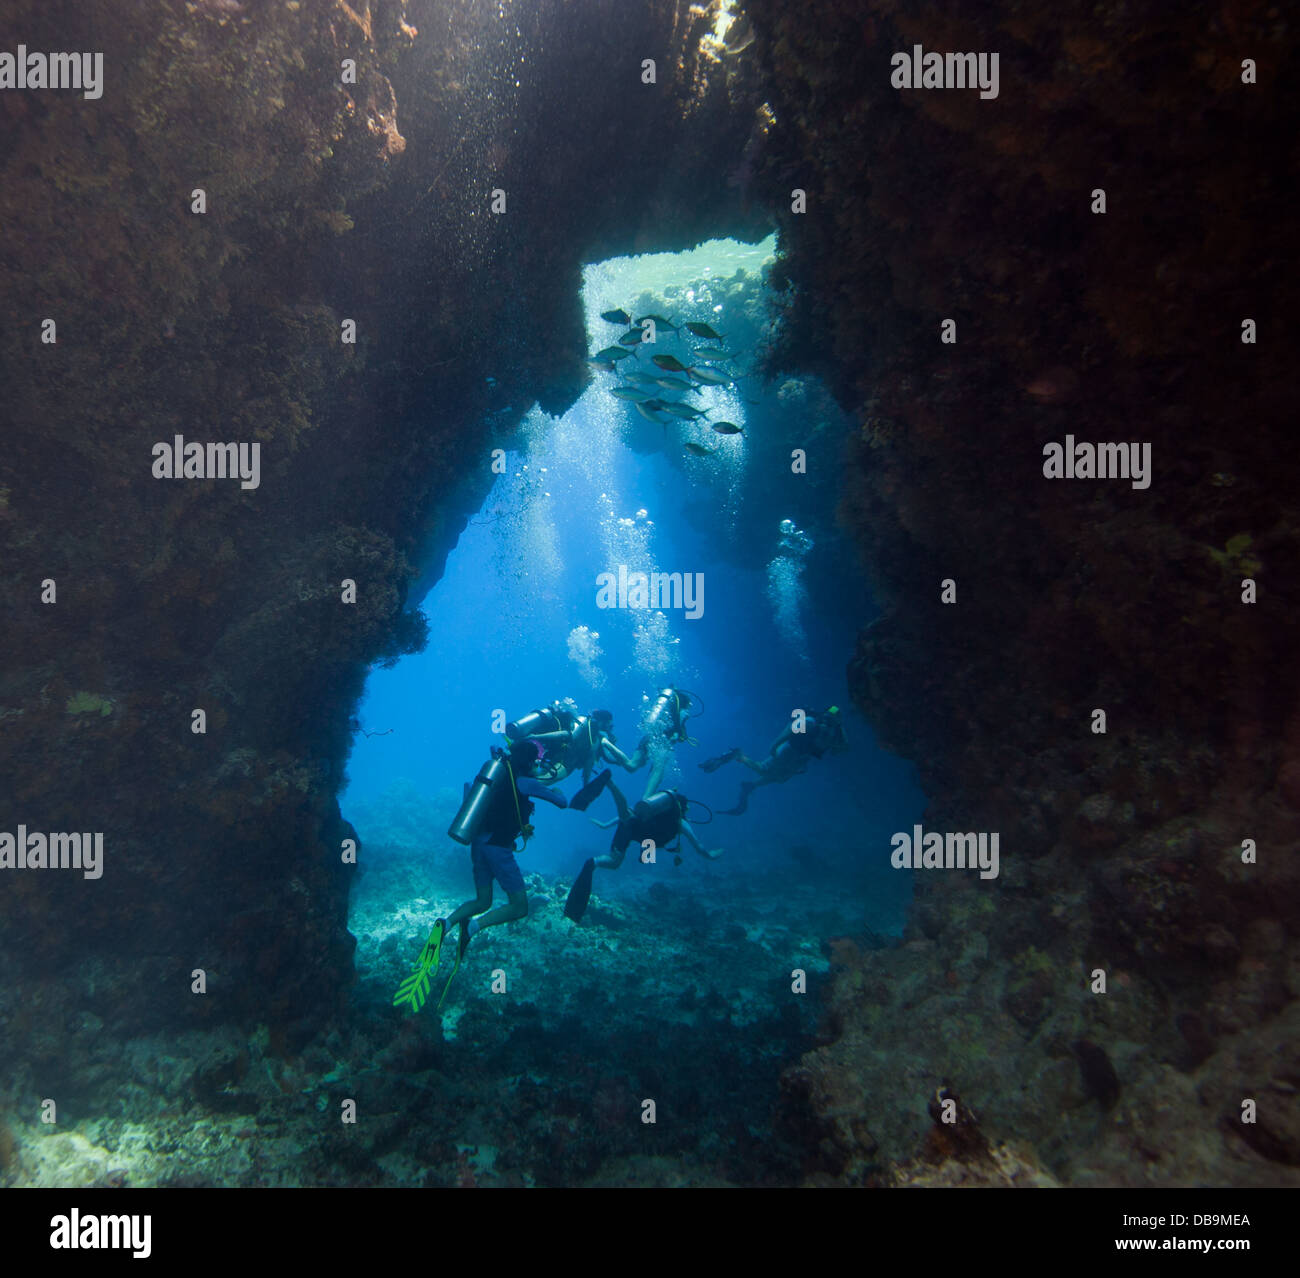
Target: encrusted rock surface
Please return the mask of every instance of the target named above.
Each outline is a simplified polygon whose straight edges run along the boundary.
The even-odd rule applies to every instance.
[[[6,829],[104,832],[103,878],[34,872],[5,877],[1,958],[7,989],[50,981],[136,1029],[256,1016],[308,1030],[337,1012],[352,969],[342,842],[351,834],[334,800],[350,739],[348,720],[369,666],[421,643],[424,623],[405,606],[412,586],[433,576],[490,482],[489,451],[533,401],[562,410],[587,381],[578,297],[581,263],[609,252],[688,246],[705,233],[763,234],[763,210],[746,207],[728,175],[754,124],[753,63],[727,69],[698,52],[707,20],[663,0],[591,18],[560,3],[532,5],[516,26],[481,4],[325,0],[261,5],[103,0],[93,5],[25,0],[7,15],[30,49],[103,51],[104,95],[93,102],[69,92],[5,93],[0,101],[0,286],[10,319],[0,352],[5,418],[0,494],[6,608],[0,700]],[[260,443],[261,485],[152,478],[153,444],[187,439]],[[641,85],[641,56],[657,58],[657,83]],[[194,967],[208,972],[207,998],[189,992]],[[489,213],[492,190],[506,191],[507,216]],[[44,318],[57,320],[57,344],[41,343]],[[206,735],[191,732],[193,709],[207,712]],[[356,83],[342,81],[343,59],[356,59]],[[57,603],[40,602],[45,580],[56,582]],[[342,603],[343,580],[356,581],[356,603]],[[357,322],[356,344],[341,341],[346,319]],[[646,167],[650,149],[672,162]]]
[[[1190,6],[987,6],[960,14],[943,4],[751,3],[776,121],[756,183],[777,209],[793,187],[808,191],[808,213],[783,215],[790,287],[780,365],[819,368],[861,425],[843,518],[859,537],[884,615],[864,633],[849,673],[856,700],[890,746],[917,763],[930,804],[926,830],[1001,832],[1001,877],[918,871],[910,939],[899,951],[848,955],[831,1000],[831,1042],[791,1073],[822,1140],[821,1166],[845,1175],[912,1153],[935,1081],[948,1076],[998,1134],[1026,1138],[1059,1174],[1080,1183],[1296,1183],[1294,1082],[1265,1078],[1273,1051],[1293,1057],[1294,954],[1300,927],[1295,771],[1296,721],[1297,456],[1286,425],[1291,388],[1281,279],[1290,254],[1280,183],[1296,147],[1284,105],[1296,63],[1281,10]],[[891,89],[890,56],[914,48],[1000,52],[1000,95],[988,101],[971,91]],[[1081,440],[1150,443],[1152,483],[1044,479],[1043,448],[1069,434]],[[1080,1041],[1114,1064],[1121,1098],[1107,1111],[1080,1065]],[[1251,1129],[1233,1117],[1257,1091],[1271,1117]],[[1245,56],[1257,60],[1259,84],[1242,83]],[[1257,842],[1259,864],[1242,864],[1244,839]],[[1107,994],[1090,993],[1095,969],[1108,973]],[[1244,318],[1258,324],[1258,343],[1242,344]],[[1242,603],[1244,578],[1257,582],[1258,603]],[[943,320],[956,320],[956,344],[940,341]],[[956,582],[956,603],[940,602],[943,580]],[[1096,188],[1106,190],[1107,212],[1092,213]],[[1091,730],[1097,708],[1107,713],[1105,736]]]

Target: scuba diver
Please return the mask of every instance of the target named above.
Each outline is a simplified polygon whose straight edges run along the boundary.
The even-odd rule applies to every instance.
[[[528,916],[528,904],[523,878],[515,858],[515,840],[522,836],[525,848],[534,831],[530,822],[535,798],[565,809],[569,805],[563,795],[538,781],[535,774],[544,763],[546,752],[535,740],[525,739],[511,743],[508,751],[493,746],[492,756],[481,768],[473,783],[466,785],[463,803],[448,832],[452,839],[470,847],[476,897],[460,905],[446,919],[438,919],[417,963],[415,972],[399,988],[394,1004],[409,1002],[417,1012],[427,994],[429,979],[438,967],[442,942],[453,924],[460,928],[455,962],[438,1003],[440,1008],[471,938],[481,930]],[[491,910],[494,879],[506,894],[507,903]]]
[[[705,849],[686,818],[686,811],[691,801],[673,789],[649,794],[630,809],[625,798],[611,780],[604,784],[613,795],[618,811],[617,819],[593,822],[602,828],[616,827],[608,853],[585,862],[568,896],[564,909],[565,916],[576,922],[582,918],[589,900],[595,868],[617,869],[623,862],[627,847],[634,841],[652,840],[657,847],[665,847],[680,835],[701,855],[713,861],[724,855],[721,848]]]
[[[648,710],[643,721],[646,732],[639,743],[633,758],[638,767],[648,760],[652,764],[644,796],[658,791],[673,747],[681,743],[698,744],[687,732],[685,726],[689,718],[700,713],[701,705],[698,697],[669,685],[661,691]]]
[[[610,761],[619,762],[628,772],[635,772],[649,762],[650,769],[643,792],[643,800],[660,791],[673,746],[683,742],[698,744],[687,732],[685,726],[688,718],[701,712],[700,698],[691,693],[679,690],[671,685],[661,690],[644,715],[643,722],[645,733],[630,758],[615,748],[618,757]],[[610,771],[606,769],[580,791],[572,805],[584,811],[610,782]]]
[[[550,707],[532,712],[506,725],[506,737],[512,741],[531,738],[544,748],[547,756],[536,777],[549,784],[556,784],[575,772],[582,772],[583,785],[569,805],[583,811],[600,792],[608,778],[608,770],[591,783],[591,774],[600,763],[609,762],[632,772],[642,764],[634,763],[614,742],[612,712],[602,709],[594,709],[587,715],[579,715],[571,699],[554,701]]]
[[[570,733],[577,719],[576,704],[569,698],[554,700],[550,706],[533,711],[506,725],[505,735],[512,744],[528,739],[534,740],[545,752],[544,761],[539,764],[536,778],[548,784],[553,784],[567,777],[572,770],[565,761],[570,741]]]
[[[840,753],[848,748],[839,707],[833,705],[823,711],[813,711],[805,717],[804,732],[795,732],[793,724],[787,726],[773,744],[766,758],[755,762],[735,746],[725,754],[700,763],[699,768],[711,773],[730,761],[739,761],[758,774],[760,779],[754,782],[743,782],[737,806],[728,810],[720,810],[721,815],[739,815],[745,813],[751,792],[766,785],[783,783],[805,771],[811,758],[820,758],[827,752]]]
[[[634,772],[643,764],[634,757],[629,757],[617,745],[613,735],[613,716],[609,710],[595,709],[587,716],[580,716],[570,733],[571,741],[569,754],[574,770],[582,769],[584,785],[573,797],[569,805],[583,812],[609,783],[610,769],[606,768],[592,781],[591,774],[597,764],[603,762],[612,763],[629,772]]]

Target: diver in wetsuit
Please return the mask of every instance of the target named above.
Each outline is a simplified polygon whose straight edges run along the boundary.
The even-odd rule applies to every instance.
[[[628,846],[633,842],[653,841],[656,847],[665,847],[680,835],[701,855],[713,861],[724,855],[721,848],[705,849],[684,815],[690,801],[675,790],[661,791],[648,795],[630,809],[625,798],[611,780],[605,785],[614,797],[619,814],[617,819],[595,823],[603,828],[616,827],[608,853],[585,862],[571,890],[564,909],[565,916],[577,922],[581,919],[589,899],[594,868],[616,869],[622,864]]]
[[[428,996],[431,980],[439,965],[442,944],[452,924],[460,927],[454,965],[443,986],[436,1010],[440,1010],[472,936],[482,929],[525,917],[529,911],[524,882],[514,856],[516,839],[522,836],[525,847],[532,834],[533,799],[540,799],[561,808],[568,806],[564,796],[540,783],[535,775],[546,754],[534,739],[513,740],[508,751],[495,746],[472,783],[466,783],[463,802],[447,834],[470,849],[476,898],[461,905],[446,918],[437,919],[411,974],[400,984],[392,1003],[418,1013]],[[494,879],[508,895],[506,904],[491,911]]]
[[[752,760],[736,747],[725,754],[700,763],[698,767],[709,773],[731,761],[738,761],[758,774],[760,779],[754,782],[743,782],[737,805],[732,809],[719,811],[723,815],[739,815],[745,813],[751,792],[766,785],[783,783],[805,771],[811,758],[821,758],[827,751],[838,753],[848,748],[839,707],[832,706],[823,711],[814,711],[805,717],[803,732],[795,732],[793,724],[787,726],[773,744],[766,758],[760,761]]]
[[[580,719],[571,733],[571,757],[582,770],[582,787],[568,803],[583,814],[610,782],[610,770],[605,768],[590,780],[591,770],[598,762],[615,763],[626,772],[635,772],[646,764],[646,742],[650,738],[643,737],[630,759],[614,742],[614,716],[607,710],[594,710],[585,718]],[[659,788],[659,781],[663,779],[663,766],[657,772],[651,767],[650,782],[644,792],[648,794]]]
[[[563,795],[539,782],[533,775],[545,756],[535,741],[526,739],[512,743],[508,752],[494,749],[492,762],[484,766],[473,786],[466,786],[466,801],[449,833],[463,843],[469,835],[476,898],[463,903],[444,920],[440,920],[441,934],[436,936],[436,948],[452,925],[460,925],[457,964],[472,936],[482,929],[526,917],[529,909],[522,875],[515,859],[515,840],[522,836],[525,847],[534,830],[530,822],[535,798],[562,808],[569,806]],[[489,911],[492,901],[494,879],[506,893],[507,903]],[[470,808],[481,785],[488,785],[478,808]],[[483,781],[489,770],[497,773],[494,779]]]
[[[574,797],[572,805],[582,810],[599,794],[604,782],[600,777],[589,787],[592,772],[602,763],[611,763],[632,772],[638,767],[616,744],[613,735],[613,716],[609,710],[596,709],[585,715],[578,714],[571,699],[553,702],[551,707],[533,712],[506,726],[506,735],[512,741],[530,738],[544,748],[545,756],[536,775],[548,784],[556,784],[576,772],[582,772],[584,786]]]
[[[569,760],[573,771],[581,769],[585,784],[597,765],[602,762],[612,763],[630,772],[641,766],[618,747],[613,736],[613,717],[610,711],[603,709],[594,709],[586,716],[580,716],[570,732]]]
[[[567,777],[572,770],[567,759],[573,729],[578,719],[575,703],[569,698],[554,700],[550,706],[533,711],[506,725],[505,735],[512,744],[529,738],[541,747],[543,755],[534,774],[535,778],[547,784],[555,784]]]

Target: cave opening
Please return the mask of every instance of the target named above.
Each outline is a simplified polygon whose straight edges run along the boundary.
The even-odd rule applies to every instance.
[[[657,693],[670,685],[689,694],[696,709],[661,781],[693,800],[688,816],[705,849],[723,849],[717,860],[665,848],[650,865],[631,854],[617,871],[597,872],[590,910],[578,926],[562,915],[565,896],[583,861],[608,849],[614,802],[599,796],[585,815],[537,804],[536,835],[518,857],[530,899],[531,917],[483,932],[440,1015],[441,1038],[477,1049],[494,1042],[507,1061],[521,1031],[564,1025],[564,1050],[574,1050],[578,1016],[595,1001],[619,1000],[591,1053],[610,1052],[622,1021],[686,1028],[708,1018],[743,1040],[763,1025],[772,1066],[806,1048],[817,1023],[814,997],[777,1014],[796,967],[816,986],[827,971],[830,937],[895,938],[902,933],[909,883],[868,852],[920,818],[924,802],[909,764],[883,751],[849,702],[844,669],[873,611],[854,548],[836,526],[841,456],[852,426],[815,378],[763,381],[755,371],[770,317],[766,284],[775,237],[754,245],[712,240],[689,252],[614,259],[586,267],[582,295],[591,350],[597,354],[636,330],[627,322],[653,316],[654,340],[594,366],[591,386],[562,418],[505,408],[492,430],[500,471],[422,602],[431,634],[426,649],[369,675],[341,807],[360,835],[362,873],[352,893],[350,921],[363,1002],[388,1006],[434,921],[474,894],[469,851],[447,837],[464,792],[510,721],[569,697],[577,714],[609,710],[618,747],[632,756]],[[737,747],[758,762],[797,710],[810,713],[838,705],[849,748],[817,757],[787,783],[754,789],[743,814],[727,816],[751,772],[737,759],[708,772],[698,766]],[[635,804],[648,773],[615,770],[615,783]],[[531,1038],[529,1068],[545,1072],[546,1049]],[[646,574],[650,606],[637,607],[635,573]],[[672,362],[704,370],[709,385],[675,371]],[[556,785],[572,799],[581,775]],[[796,445],[814,462],[792,464]]]

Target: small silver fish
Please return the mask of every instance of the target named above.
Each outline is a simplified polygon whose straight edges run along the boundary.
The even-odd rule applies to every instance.
[[[687,322],[684,326],[692,335],[706,340],[719,341],[723,340],[722,336],[707,324],[695,322]]]
[[[702,384],[713,386],[727,386],[733,384],[731,378],[710,368],[691,368],[690,375]]]
[[[640,317],[635,320],[635,324],[639,326],[643,325],[646,320],[651,320],[655,324],[656,328],[661,328],[669,332],[678,332],[678,326],[671,321],[659,315],[652,314],[646,316]]]

